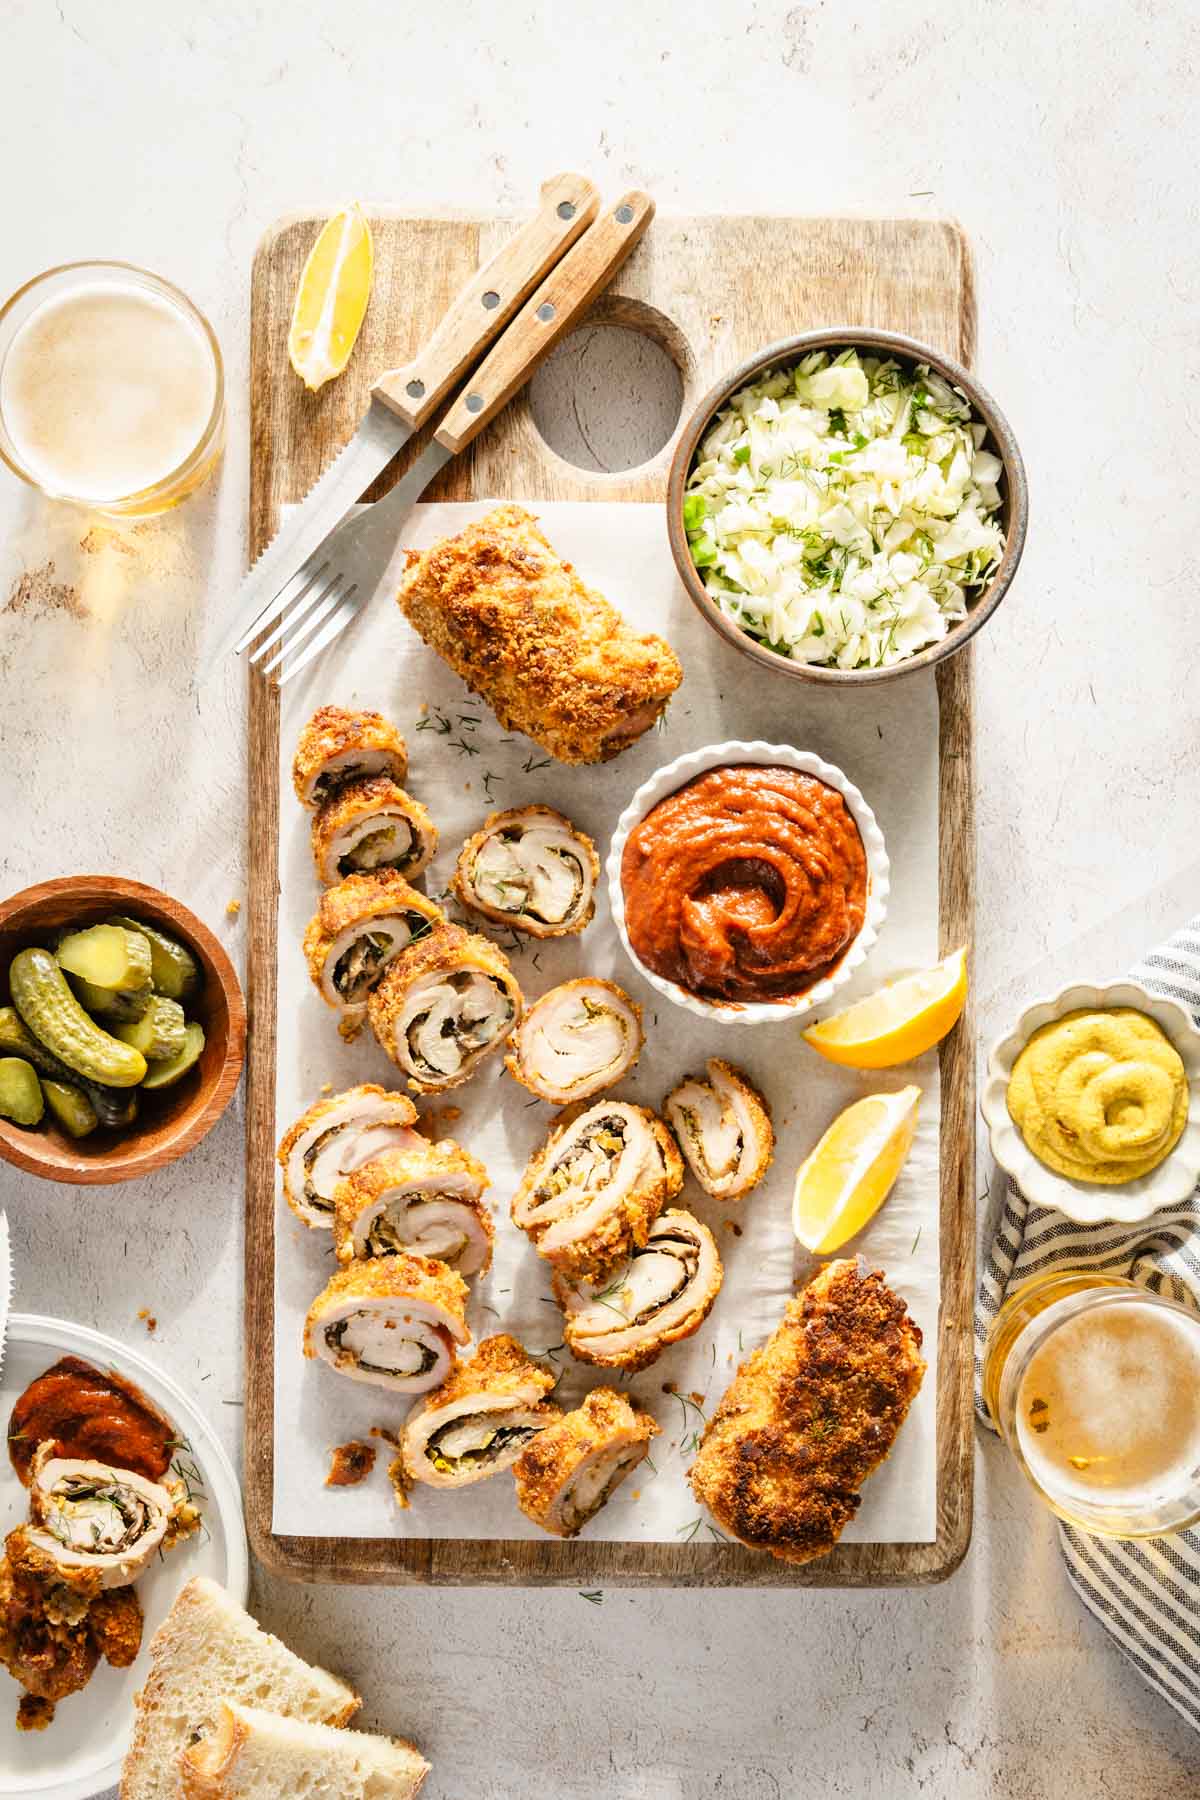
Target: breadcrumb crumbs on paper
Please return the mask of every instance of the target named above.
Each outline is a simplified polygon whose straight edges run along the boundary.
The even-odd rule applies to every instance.
[[[320,1092],[324,1095],[330,1094],[333,1090],[333,1082],[325,1082],[321,1087]]]
[[[743,1234],[741,1225],[734,1221],[726,1219],[723,1223],[725,1229],[740,1238]]]
[[[147,1331],[152,1334],[157,1328],[157,1318],[146,1308],[141,1308],[137,1314],[137,1318],[141,1321],[145,1323]]]
[[[242,901],[237,898],[231,898],[227,903],[225,911],[228,917],[232,919],[237,918],[240,913],[242,905]]]
[[[373,1471],[377,1456],[376,1446],[356,1441],[351,1441],[331,1449],[330,1468],[324,1483],[325,1487],[347,1487],[357,1485],[367,1478]]]
[[[17,1730],[24,1732],[45,1730],[55,1717],[55,1701],[28,1693],[24,1693],[19,1699],[16,1720]]]

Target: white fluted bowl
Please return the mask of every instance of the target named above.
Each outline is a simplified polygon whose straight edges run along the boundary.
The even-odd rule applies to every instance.
[[[990,1053],[981,1102],[994,1159],[1033,1203],[1058,1210],[1077,1224],[1092,1225],[1107,1221],[1134,1224],[1160,1208],[1187,1198],[1200,1179],[1200,1036],[1183,1005],[1153,996],[1139,984],[1126,980],[1104,985],[1074,984],[1024,1010],[1012,1031],[996,1042]],[[1041,1162],[1027,1146],[1007,1107],[1007,1090],[1016,1059],[1036,1030],[1077,1010],[1105,1010],[1119,1007],[1135,1008],[1157,1023],[1182,1059],[1189,1084],[1189,1115],[1183,1134],[1169,1156],[1149,1174],[1119,1185],[1083,1183],[1056,1173]]]
[[[637,790],[617,822],[606,863],[610,905],[621,942],[633,965],[662,996],[705,1020],[723,1024],[792,1021],[824,1003],[850,979],[876,941],[886,915],[890,867],[883,836],[874,815],[859,789],[838,769],[810,751],[758,741],[733,741],[706,747],[684,755],[658,771]],[[861,835],[868,866],[868,891],[863,925],[832,972],[796,998],[774,1002],[724,1002],[705,999],[664,978],[646,966],[632,949],[627,930],[621,876],[622,857],[628,836],[654,806],[698,776],[716,767],[741,764],[788,767],[820,779],[842,795]]]

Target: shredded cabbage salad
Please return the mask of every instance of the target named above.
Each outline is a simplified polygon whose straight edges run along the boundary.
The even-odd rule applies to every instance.
[[[690,554],[710,596],[730,620],[775,652],[801,662],[845,669],[889,667],[942,638],[984,586],[1004,551],[1004,537],[997,518],[1001,459],[983,448],[986,431],[961,393],[925,365],[910,369],[848,349],[835,356],[815,351],[791,369],[773,372],[731,397],[701,442],[683,504]]]

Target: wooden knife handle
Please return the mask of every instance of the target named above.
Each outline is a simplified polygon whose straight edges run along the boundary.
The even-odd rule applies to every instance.
[[[383,374],[372,393],[416,431],[453,387],[466,378],[474,361],[505,327],[534,288],[597,216],[600,195],[592,182],[579,174],[563,173],[550,178],[541,189],[539,209],[463,287],[428,342],[409,364]]]
[[[633,190],[605,210],[547,276],[456,399],[433,435],[446,448],[456,454],[498,413],[562,336],[569,330],[616,273],[646,231],[655,211],[654,204],[647,194]]]

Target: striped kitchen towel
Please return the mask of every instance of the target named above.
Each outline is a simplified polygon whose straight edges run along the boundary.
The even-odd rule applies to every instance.
[[[1069,1577],[1080,1596],[1142,1676],[1200,1731],[1200,1528],[1151,1539],[1119,1541],[1090,1536],[1060,1522],[1060,1538]],[[1136,1224],[1076,1225],[1056,1210],[1031,1204],[1010,1181],[983,1265],[974,1316],[977,1412],[991,1426],[980,1397],[981,1355],[988,1331],[1009,1287],[1057,1266],[1115,1272],[1200,1311],[1200,1191]],[[1153,993],[1182,1002],[1200,1028],[1200,919],[1200,914],[1132,971],[1132,978]]]

